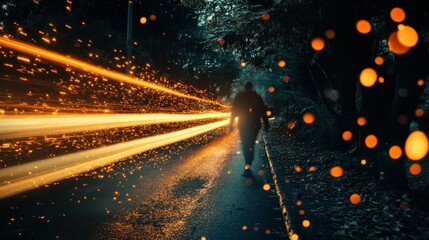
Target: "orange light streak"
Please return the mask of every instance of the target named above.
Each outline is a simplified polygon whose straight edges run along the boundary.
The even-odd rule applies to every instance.
[[[0,139],[9,139],[27,137],[69,133],[73,132],[92,131],[122,127],[167,123],[209,119],[224,118],[230,117],[230,113],[206,113],[202,114],[74,114],[62,116],[54,116],[50,115],[42,117],[38,115],[9,116],[7,114],[0,119]]]
[[[218,102],[193,96],[172,90],[168,88],[157,85],[140,79],[128,76],[124,74],[98,67],[94,65],[69,57],[28,44],[18,41],[4,37],[0,36],[0,46],[6,47],[14,50],[46,59],[46,60],[74,67],[78,69],[100,75],[116,81],[123,82],[152,89],[163,92],[180,97],[208,103],[220,106],[225,108],[229,108],[229,107]]]
[[[0,198],[4,198],[48,184],[108,165],[125,159],[129,157],[146,151],[164,146],[191,138],[198,135],[211,131],[229,124],[229,119],[160,135],[129,141],[89,150],[64,155],[36,161],[18,166],[8,167],[0,170]]]

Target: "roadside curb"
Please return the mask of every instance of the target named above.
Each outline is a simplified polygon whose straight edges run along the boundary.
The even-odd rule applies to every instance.
[[[273,185],[274,183],[276,193],[279,200],[279,203],[284,222],[286,228],[287,234],[289,239],[294,240],[298,240],[299,238],[296,232],[292,227],[290,218],[285,201],[286,203],[285,197],[286,195],[282,192],[274,165],[270,155],[267,143],[267,140],[264,132],[261,131],[261,135],[263,140],[265,154],[267,158],[272,176],[273,178]]]

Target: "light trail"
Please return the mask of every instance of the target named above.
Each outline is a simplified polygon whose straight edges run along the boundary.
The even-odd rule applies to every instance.
[[[146,151],[188,139],[224,126],[229,125],[229,119],[185,129],[155,136],[139,139],[107,146],[64,155],[6,168],[0,170],[0,198],[4,198],[48,184],[105,166]]]
[[[53,135],[54,134],[63,134],[75,132],[94,131],[114,128],[166,123],[179,122],[198,120],[224,118],[230,117],[230,113],[206,113],[202,114],[74,114],[62,116],[54,116],[50,115],[43,117],[39,115],[33,115],[13,116],[5,115],[0,118],[0,139],[10,139],[27,137]]]
[[[74,67],[81,70],[104,76],[110,79],[135,85],[145,87],[180,97],[208,103],[220,106],[224,108],[229,108],[229,107],[218,102],[193,96],[176,91],[137,78],[134,78],[124,74],[110,70],[105,69],[76,59],[37,47],[32,45],[8,38],[0,36],[0,46],[15,50],[20,52],[46,59],[46,60]]]

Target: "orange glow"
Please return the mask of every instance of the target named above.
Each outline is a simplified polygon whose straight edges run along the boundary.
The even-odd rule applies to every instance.
[[[398,40],[403,46],[408,47],[413,47],[417,44],[418,40],[418,35],[415,29],[409,26],[404,26],[398,30],[397,35]]]
[[[300,166],[296,165],[294,166],[294,170],[298,173],[302,172],[302,168]]]
[[[221,38],[222,39],[218,39],[218,43],[221,45],[224,45],[225,43],[225,39]]]
[[[181,130],[164,134],[119,143],[111,145],[58,156],[15,166],[0,169],[0,198],[4,198],[10,196],[48,184],[102,167],[128,158],[134,155],[150,150],[188,139],[196,136],[225,126],[229,124],[229,119],[221,121],[207,124]],[[27,173],[32,172],[32,174]]]
[[[343,176],[344,172],[345,171],[341,168],[343,167],[337,166],[335,166],[331,168],[330,171],[330,175],[333,177],[338,178],[342,176]]]
[[[304,215],[305,214],[305,210],[301,209],[300,211],[299,209],[299,215]]]
[[[140,19],[140,23],[143,24],[147,23],[147,18],[145,17],[141,17]]]
[[[271,86],[269,87],[268,88],[268,92],[273,93],[275,90],[276,89],[272,86]]]
[[[293,240],[299,240],[299,236],[295,233],[293,233],[290,239]]]
[[[316,167],[314,166],[310,166],[309,168],[309,172],[313,172],[316,171]]]
[[[268,191],[272,188],[271,187],[270,184],[267,183],[263,185],[263,190]]]
[[[265,21],[269,21],[270,19],[270,14],[266,13],[263,13],[261,16],[262,20]]]
[[[402,155],[402,149],[398,146],[393,146],[389,149],[388,153],[390,157],[391,158],[395,160],[400,158]]]
[[[302,222],[302,226],[306,228],[310,226],[310,221],[308,220],[303,220]]]
[[[419,130],[416,130],[411,133],[407,138],[405,144],[405,151],[406,155],[410,160],[417,161],[422,159],[427,155],[429,148],[429,141],[425,133]]]
[[[335,32],[331,29],[327,29],[325,32],[325,34],[326,38],[330,39],[334,39],[335,37]]]
[[[388,42],[389,49],[394,53],[398,55],[406,54],[409,50],[410,48],[403,45],[399,42],[398,37],[398,32],[396,31],[394,32],[392,32],[389,37]]]
[[[379,56],[377,56],[374,60],[374,61],[377,65],[381,65],[385,62],[384,61],[383,57]]]
[[[379,78],[378,76],[378,82],[380,83],[384,83],[384,77],[380,76]]]
[[[298,200],[296,203],[296,206],[302,206],[302,201]]]
[[[360,116],[357,120],[357,124],[360,126],[362,126],[366,125],[367,121],[366,118],[361,116],[361,118]]]
[[[266,110],[266,115],[267,117],[271,117],[272,113],[272,112],[268,110],[267,112]]]
[[[412,164],[411,164],[409,168],[409,170],[410,174],[415,176],[421,174],[422,170],[422,168],[420,164],[416,163]]]
[[[342,135],[342,139],[345,141],[349,141],[351,140],[353,136],[352,132],[347,130],[348,131],[344,131]]]
[[[406,17],[405,11],[402,8],[396,7],[390,11],[390,16],[393,21],[398,23],[404,21]]]
[[[151,14],[149,18],[151,21],[155,21],[157,18],[157,16],[153,14]]]
[[[278,66],[281,68],[284,68],[286,65],[286,61],[285,60],[281,60],[278,62]]]
[[[286,83],[288,83],[290,80],[290,76],[288,75],[284,75],[283,77],[283,81]]]
[[[420,86],[424,86],[425,83],[423,79],[419,79],[417,82],[417,85]]]
[[[416,109],[415,112],[415,116],[418,117],[423,117],[425,114],[424,110],[420,108],[418,109]]]
[[[307,124],[311,124],[315,121],[315,117],[313,113],[309,112],[305,112],[307,113],[304,113],[302,117],[303,121]]]
[[[73,58],[58,54],[54,52],[50,51],[14,40],[3,37],[0,37],[0,46],[2,46],[18,51],[37,56],[53,62],[71,66],[81,70],[90,72],[94,74],[98,74],[117,81],[137,85],[143,87],[145,87],[173,95],[194,100],[208,103],[217,105],[225,108],[229,107],[217,102],[197,97],[178,92],[165,87],[160,86],[147,81],[136,78],[120,73],[114,71],[101,68],[94,65],[83,62]]]
[[[365,143],[366,147],[371,148],[375,148],[377,146],[378,142],[378,140],[376,136],[371,134],[372,135],[368,135],[365,139]]]
[[[370,87],[374,85],[376,83],[377,79],[377,73],[374,69],[370,68],[365,68],[360,74],[360,81],[362,85],[366,87]]]
[[[361,196],[359,194],[355,193],[351,195],[350,195],[349,199],[351,203],[355,205],[360,203],[361,199]]]
[[[246,67],[247,63],[246,65],[246,62],[241,62],[240,65],[242,67]]]
[[[366,34],[370,32],[372,27],[369,21],[365,20],[359,20],[356,24],[356,28],[358,32],[362,34]]]
[[[319,37],[315,37],[317,38],[313,38],[312,42],[311,40],[311,45],[314,50],[316,51],[320,51],[324,49],[325,45],[325,43],[323,39]]]
[[[361,165],[366,165],[367,163],[366,159],[363,159],[360,161]]]

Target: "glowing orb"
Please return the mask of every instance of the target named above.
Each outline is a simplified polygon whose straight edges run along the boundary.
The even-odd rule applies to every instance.
[[[411,160],[416,161],[420,160],[426,156],[428,152],[429,146],[429,142],[427,137],[425,133],[419,130],[412,132],[407,138],[405,144],[405,152],[407,157]]]
[[[367,87],[371,87],[372,86],[376,83],[377,79],[377,73],[374,69],[370,68],[365,68],[360,74],[360,82],[363,86]]]
[[[344,172],[345,171],[341,168],[343,167],[337,166],[333,167],[330,170],[330,175],[333,177],[338,178],[342,176]]]

